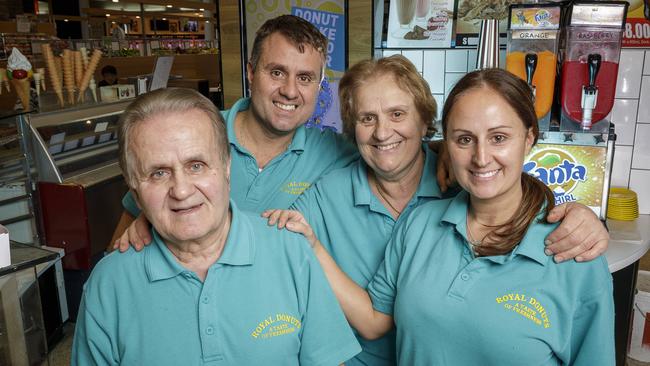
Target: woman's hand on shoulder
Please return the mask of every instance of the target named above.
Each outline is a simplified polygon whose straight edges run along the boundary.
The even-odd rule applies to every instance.
[[[279,230],[285,228],[293,232],[302,234],[308,241],[312,248],[319,244],[320,244],[313,230],[305,218],[299,211],[293,210],[269,209],[262,212],[262,217],[267,218],[269,226],[277,226]]]
[[[120,238],[116,240],[113,246],[113,249],[119,249],[120,252],[124,252],[128,250],[131,245],[136,251],[141,251],[146,246],[150,244],[152,240],[148,221],[144,215],[140,214],[129,226],[120,237]]]

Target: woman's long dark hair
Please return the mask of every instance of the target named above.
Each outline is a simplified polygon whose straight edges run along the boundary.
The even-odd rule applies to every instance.
[[[532,92],[527,83],[505,70],[495,68],[474,71],[469,73],[458,82],[449,94],[444,105],[442,123],[443,133],[446,139],[448,120],[451,112],[459,97],[469,90],[484,88],[501,96],[517,114],[527,130],[530,128],[534,136],[534,145],[537,141],[539,133]],[[493,227],[492,231],[485,237],[481,245],[474,247],[477,253],[484,256],[506,254],[521,242],[532,222],[543,209],[546,217],[554,205],[554,197],[552,191],[539,180],[527,174],[522,172],[521,178],[522,192],[522,201],[514,215],[504,224]]]

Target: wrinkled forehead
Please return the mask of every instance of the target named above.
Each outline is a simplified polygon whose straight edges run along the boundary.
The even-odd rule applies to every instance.
[[[197,120],[185,119],[174,121],[175,115],[165,115],[161,118],[162,114],[158,114],[137,123],[133,128],[128,141],[131,153],[141,166],[150,165],[159,165],[165,163],[170,163],[175,160],[180,161],[194,160],[209,161],[219,159],[219,151],[214,130],[209,119],[201,119]],[[184,114],[178,114],[177,118],[184,118]]]

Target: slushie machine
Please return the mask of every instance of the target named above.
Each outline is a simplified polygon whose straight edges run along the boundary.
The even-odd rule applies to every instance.
[[[621,1],[574,1],[566,9],[557,4],[515,4],[510,6],[506,69],[529,83],[535,95],[535,105],[540,133],[539,141],[526,160],[524,170],[544,182],[554,193],[556,204],[577,201],[590,207],[604,221],[606,217],[608,193],[615,139],[614,126],[607,118],[613,107],[622,37],[626,18],[628,3]],[[556,83],[556,75],[562,76],[558,79],[559,87]]]

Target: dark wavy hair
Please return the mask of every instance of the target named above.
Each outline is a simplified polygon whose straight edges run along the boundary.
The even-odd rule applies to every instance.
[[[498,94],[517,114],[526,129],[531,129],[534,136],[534,144],[538,141],[539,131],[533,100],[533,94],[527,83],[509,72],[501,69],[493,68],[474,71],[467,74],[456,84],[448,96],[444,104],[442,122],[443,134],[447,139],[447,129],[450,113],[459,98],[468,91],[482,88],[489,89],[485,92],[493,92]],[[506,223],[493,227],[492,231],[485,237],[481,245],[474,247],[477,253],[484,256],[505,254],[509,252],[520,243],[534,219],[543,209],[545,218],[554,206],[554,197],[552,191],[539,180],[522,171],[521,179],[522,191],[522,201],[514,215]]]

